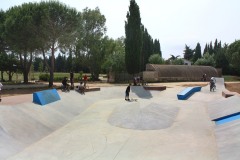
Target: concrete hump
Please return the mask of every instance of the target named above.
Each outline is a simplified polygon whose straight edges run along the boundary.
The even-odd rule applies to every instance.
[[[144,107],[140,107],[139,105],[130,105],[123,107],[117,107],[112,113],[108,120],[108,121],[111,125],[116,126],[122,128],[132,129],[139,130],[155,130],[167,128],[171,126],[179,110],[179,108],[172,106],[166,106],[162,104],[160,104],[152,103]],[[133,103],[131,104],[135,104],[137,103]]]

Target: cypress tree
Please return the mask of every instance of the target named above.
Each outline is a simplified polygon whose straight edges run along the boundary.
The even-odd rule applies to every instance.
[[[129,12],[127,12],[127,20],[125,23],[125,33],[126,37],[125,42],[125,60],[127,72],[130,74],[134,74],[139,73],[141,65],[141,57],[142,45],[143,41],[142,38],[141,21],[139,7],[135,1],[136,0],[132,0],[130,1]]]
[[[212,47],[212,42],[211,40],[209,47],[209,53],[210,55],[214,54],[213,45]]]
[[[208,45],[206,43],[203,53],[203,55],[208,52]]]
[[[161,58],[162,56],[161,49],[159,40],[155,39],[154,42],[154,54],[158,53],[158,55],[159,53]]]
[[[197,43],[197,45],[195,49],[195,52],[193,58],[193,62],[195,63],[198,59],[202,57],[201,52],[201,48],[200,43]]]

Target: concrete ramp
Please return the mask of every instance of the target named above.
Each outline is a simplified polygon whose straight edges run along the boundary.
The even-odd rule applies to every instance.
[[[29,102],[16,105],[0,105],[0,134],[1,138],[0,149],[0,159],[4,159],[15,154],[19,152],[25,148],[60,128],[72,120],[76,116],[80,114],[86,108],[88,103],[80,104],[80,106],[78,102],[77,93],[72,92],[68,94],[63,94],[62,101],[58,101],[41,107],[40,105]]]
[[[240,154],[240,132],[240,120],[236,120],[222,125],[216,126],[215,130],[215,134],[217,142],[217,144],[219,155],[219,160],[239,160]]]
[[[225,98],[218,99],[212,102],[208,103],[208,109],[209,115],[211,119],[212,120],[216,119],[230,115],[234,114],[235,113],[240,112],[240,97],[238,96],[231,96],[233,97]]]
[[[240,147],[240,120],[235,120],[224,124],[218,125],[217,125],[213,122],[214,127],[215,125],[215,135],[217,143],[218,153],[219,160],[238,160],[240,156],[240,151],[239,153]],[[208,110],[211,121],[212,120],[231,115],[235,113],[239,113],[240,111],[240,97],[238,96],[233,96],[231,97],[218,99],[209,103],[208,104]]]

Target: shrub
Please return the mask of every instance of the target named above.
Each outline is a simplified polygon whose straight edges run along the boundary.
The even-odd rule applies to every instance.
[[[40,74],[39,76],[39,80],[45,81],[49,81],[50,75],[46,73],[44,74]]]

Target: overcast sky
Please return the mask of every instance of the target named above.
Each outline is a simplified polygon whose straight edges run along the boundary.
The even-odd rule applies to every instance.
[[[240,0],[136,0],[140,10],[142,24],[146,27],[153,39],[159,39],[164,59],[170,58],[170,54],[183,56],[183,52],[186,43],[190,48],[194,49],[199,41],[203,50],[206,43],[212,41],[214,42],[216,38],[224,43],[231,43],[240,38],[240,23],[239,19],[240,15]],[[93,9],[97,8],[98,6],[102,14],[106,17],[107,35],[110,37],[115,39],[122,36],[125,36],[125,31],[124,26],[128,9],[129,11],[130,0],[60,0],[60,1],[80,11],[87,7]],[[24,2],[38,2],[41,0],[6,0],[1,2],[0,7],[5,11],[10,7],[16,5],[20,5]]]

